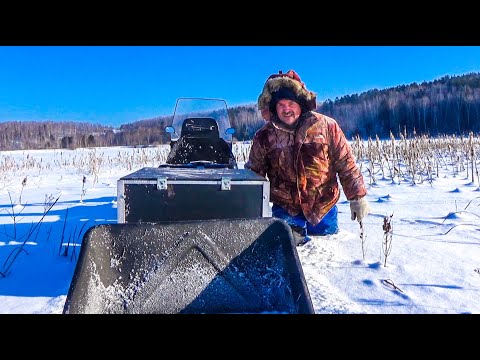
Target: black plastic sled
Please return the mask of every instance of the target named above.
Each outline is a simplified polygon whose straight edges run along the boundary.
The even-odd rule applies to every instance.
[[[95,225],[85,233],[77,264],[64,307],[63,314],[255,314],[312,314],[314,311],[297,252],[291,229],[283,220],[272,218],[232,219],[159,223],[112,224]]]

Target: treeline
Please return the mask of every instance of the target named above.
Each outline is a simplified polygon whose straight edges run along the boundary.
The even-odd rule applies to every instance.
[[[374,89],[361,94],[354,94],[335,99],[335,101],[328,100],[319,106],[318,110],[337,119],[348,137],[358,135],[362,138],[375,137],[388,138],[390,133],[397,135],[406,133],[410,135],[417,134],[423,134],[431,136],[437,136],[441,134],[466,134],[472,130],[475,134],[480,131],[480,73],[471,73],[460,76],[445,76],[432,82],[415,83],[382,90]]]
[[[101,137],[107,137],[109,133],[113,134],[114,130],[97,124],[73,122],[61,122],[45,121],[41,122],[31,121],[14,121],[0,123],[0,150],[46,149],[85,147],[95,147]]]
[[[336,119],[348,138],[359,136],[364,139],[371,137],[389,138],[391,132],[395,137],[405,133],[409,136],[425,134],[431,136],[447,134],[466,134],[471,131],[475,133],[480,132],[480,72],[456,76],[446,76],[430,82],[415,83],[381,90],[375,89],[359,94],[348,95],[320,103],[317,110]],[[171,116],[163,116],[122,125],[119,129],[101,125],[81,122],[0,122],[0,150],[67,148],[115,146],[149,146],[169,143],[169,135],[164,130],[165,126],[171,122]],[[240,141],[249,140],[264,123],[255,104],[229,108],[229,113],[232,125],[236,130],[234,139]],[[313,84],[309,86],[314,90]]]
[[[169,136],[164,130],[168,118],[158,118],[147,120],[142,120],[131,124],[123,125],[118,130],[112,127],[82,122],[59,122],[47,121],[41,122],[29,121],[0,123],[0,150],[50,149],[64,148],[69,149],[92,147],[125,146],[139,146],[165,144],[169,140]]]

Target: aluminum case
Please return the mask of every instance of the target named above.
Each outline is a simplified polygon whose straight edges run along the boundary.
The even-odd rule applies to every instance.
[[[220,219],[233,219],[271,217],[270,196],[270,184],[268,180],[248,169],[214,168],[146,167],[120,178],[117,182],[117,207],[118,223],[142,223]]]

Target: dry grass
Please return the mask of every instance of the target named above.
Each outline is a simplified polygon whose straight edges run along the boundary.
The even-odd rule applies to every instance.
[[[432,138],[425,136],[416,136],[408,138],[403,134],[397,139],[391,134],[390,138],[382,140],[377,137],[366,141],[356,138],[351,142],[352,149],[369,185],[375,184],[379,179],[387,179],[394,183],[407,183],[416,184],[427,182],[432,186],[434,178],[439,176],[440,169],[449,171],[454,176],[466,170],[472,184],[480,185],[478,166],[479,158],[480,139],[471,132],[467,137],[443,136]],[[99,148],[68,150],[54,150],[48,162],[39,157],[33,156],[26,152],[14,156],[12,152],[0,153],[0,191],[19,193],[18,203],[22,203],[22,192],[27,183],[27,174],[35,174],[39,176],[53,172],[62,173],[66,170],[73,171],[82,175],[83,181],[81,185],[82,193],[80,202],[85,194],[86,175],[92,178],[93,187],[99,180],[99,176],[112,168],[120,168],[128,172],[135,171],[143,167],[155,167],[165,162],[170,148],[164,145],[155,147],[141,148],[126,148],[113,154],[104,148]],[[391,251],[393,228],[390,217],[385,217],[383,226],[384,240],[384,266]],[[78,241],[84,229],[83,227],[69,235],[63,232],[60,245],[63,250],[58,253],[67,256],[72,241]],[[251,144],[233,143],[233,152],[237,163],[245,163],[248,159]],[[20,245],[3,265],[1,275],[5,276],[16,257],[24,248]],[[52,194],[46,194],[44,209],[46,215],[57,202],[58,198]],[[360,238],[362,242],[362,254],[365,259],[366,235],[363,223],[360,227]],[[11,198],[11,216],[14,230],[19,215],[14,212],[14,202]],[[34,224],[26,239],[30,238],[35,230],[39,229],[40,223]],[[71,255],[72,259],[76,256],[73,249]],[[64,222],[68,221],[67,215]],[[16,238],[16,234],[10,235]]]

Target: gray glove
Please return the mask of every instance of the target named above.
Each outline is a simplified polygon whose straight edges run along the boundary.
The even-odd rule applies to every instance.
[[[361,198],[357,200],[350,200],[351,217],[351,221],[356,219],[360,223],[365,216],[370,212],[370,208],[368,203],[364,196]]]

